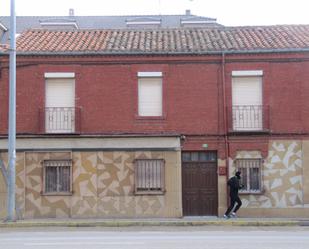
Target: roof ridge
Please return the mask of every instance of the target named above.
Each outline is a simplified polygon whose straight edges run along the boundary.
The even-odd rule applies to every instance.
[[[32,30],[36,31],[61,32],[76,32],[95,31],[99,32],[108,31],[114,31],[118,32],[123,31],[129,32],[130,31],[136,32],[153,31],[166,31],[189,30],[222,30],[220,31],[228,30],[228,31],[240,29],[244,30],[248,29],[253,30],[279,28],[303,27],[309,27],[309,24],[288,24],[286,25],[270,25],[248,26],[218,26],[196,27],[165,27],[155,28],[151,27],[141,28],[136,28],[132,27],[126,28],[104,28],[100,29],[96,28],[90,28],[68,29],[53,29],[40,27],[27,29],[25,32]]]

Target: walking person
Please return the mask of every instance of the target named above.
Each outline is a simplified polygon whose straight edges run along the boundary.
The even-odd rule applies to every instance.
[[[236,217],[236,213],[240,207],[241,207],[242,203],[237,192],[244,186],[240,184],[240,182],[241,176],[240,178],[241,173],[240,171],[236,171],[235,176],[231,177],[228,181],[228,185],[230,189],[230,205],[224,215],[224,218]],[[235,203],[237,203],[237,204],[234,210]]]

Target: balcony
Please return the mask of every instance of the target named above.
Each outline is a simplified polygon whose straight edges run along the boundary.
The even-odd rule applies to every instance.
[[[270,127],[269,120],[269,110],[268,106],[258,105],[236,105],[232,107],[232,112],[229,118],[229,132],[265,132],[269,131]]]
[[[40,110],[40,130],[42,133],[57,134],[65,134],[80,133],[80,118],[81,108],[69,107],[47,107]]]

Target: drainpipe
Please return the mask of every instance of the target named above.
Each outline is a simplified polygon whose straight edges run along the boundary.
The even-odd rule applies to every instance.
[[[8,138],[9,142],[8,147],[9,156],[8,171],[8,182],[7,205],[8,214],[7,217],[7,221],[15,221],[15,179],[16,171],[15,167],[16,155],[16,42],[15,38],[16,28],[15,2],[15,0],[11,0],[11,7],[10,30],[10,52],[9,83],[9,131]]]
[[[228,181],[229,175],[229,164],[228,166],[229,158],[229,150],[228,131],[228,123],[226,97],[226,89],[225,70],[225,54],[223,51],[222,54],[221,66],[222,76],[222,83],[223,111],[224,131],[224,141],[225,147],[226,167],[226,181]],[[226,183],[227,202],[227,205],[229,205],[229,200],[228,187]]]

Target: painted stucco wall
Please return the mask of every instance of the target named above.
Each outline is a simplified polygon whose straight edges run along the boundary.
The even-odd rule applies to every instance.
[[[23,218],[53,218],[78,217],[82,218],[89,217],[182,217],[181,198],[181,176],[180,151],[158,151],[154,152],[146,151],[137,151],[133,152],[121,151],[114,152],[104,151],[80,152],[71,152],[30,152],[18,153],[17,158],[17,179],[16,177],[17,187],[16,193],[18,205]],[[134,160],[140,158],[165,159],[165,183],[166,191],[164,195],[134,195]],[[72,196],[52,196],[42,195],[43,174],[43,170],[41,162],[47,159],[73,159],[73,192]],[[2,216],[6,215],[5,214],[2,207]],[[1,154],[2,159],[7,155]]]
[[[303,195],[304,193],[303,198],[304,205],[309,206],[309,142],[308,140],[303,142]]]
[[[16,189],[15,187],[16,195],[16,206],[17,214],[19,218],[23,218],[24,216],[25,183],[24,159],[24,153],[17,153],[16,164]],[[7,189],[2,175],[0,171],[0,218],[6,217],[7,201]],[[0,153],[0,158],[6,167],[7,167],[8,157],[7,153]]]
[[[182,217],[181,162],[180,151],[96,151],[85,152],[72,151],[52,152],[17,152],[16,171],[16,189],[17,205],[20,211],[20,216],[24,218],[67,217]],[[262,168],[263,176],[263,194],[251,195],[241,195],[243,205],[238,214],[244,217],[309,217],[309,140],[270,140],[268,155],[264,160]],[[149,196],[134,196],[134,176],[133,161],[137,158],[165,158],[165,173],[166,191],[165,195]],[[73,196],[45,196],[41,194],[42,188],[42,159],[57,159],[73,158]],[[226,176],[219,176],[218,183],[219,194],[218,198],[219,204],[219,216],[226,210]],[[239,151],[235,158],[229,160],[229,171],[230,175],[236,172],[232,161],[238,158],[260,158],[261,154],[257,151]],[[6,190],[5,186],[1,180],[0,193],[0,217],[5,217],[6,200],[5,196]],[[0,153],[1,159],[7,163],[7,153]],[[218,166],[225,167],[225,160],[218,160]]]
[[[271,140],[269,143],[268,157],[263,162],[262,168],[263,194],[241,194],[243,205],[239,213],[245,216],[309,216],[309,205],[308,200],[303,199],[308,196],[308,182],[309,172],[308,168],[309,156],[308,141],[292,140]],[[254,151],[239,151],[234,159],[241,158],[261,158],[260,152]],[[235,171],[234,160],[230,158],[229,167],[230,177]],[[294,209],[301,209],[297,211]]]

